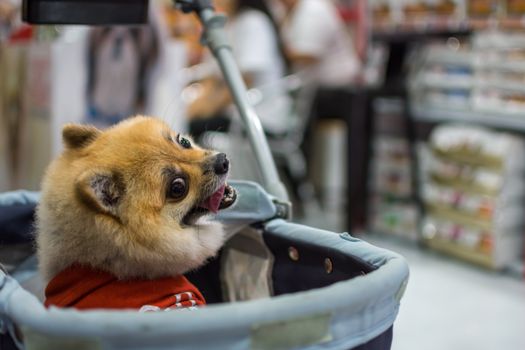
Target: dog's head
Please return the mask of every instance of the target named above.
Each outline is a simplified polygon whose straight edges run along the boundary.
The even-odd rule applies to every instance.
[[[38,211],[38,242],[42,271],[48,279],[72,263],[85,264],[111,272],[120,278],[140,277],[151,278],[180,274],[197,267],[217,252],[223,241],[222,227],[207,215],[230,206],[235,200],[236,193],[226,182],[230,165],[225,154],[200,148],[191,138],[172,131],[167,125],[158,119],[136,116],[102,132],[94,127],[70,124],[63,128],[63,138],[66,150],[49,168],[43,181],[42,198]]]

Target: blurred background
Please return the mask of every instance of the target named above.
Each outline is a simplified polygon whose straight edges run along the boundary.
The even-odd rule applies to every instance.
[[[294,210],[293,221],[334,231],[343,231],[405,255],[411,267],[411,280],[395,328],[394,349],[525,349],[524,219],[525,215],[525,0],[215,0],[217,8],[228,15],[227,32],[253,104],[260,117],[279,170],[291,196]],[[211,55],[200,43],[201,28],[197,20],[174,9],[170,1],[152,0],[149,26],[131,27],[30,26],[20,21],[20,0],[0,0],[0,191],[19,189],[38,190],[45,167],[61,150],[60,127],[67,122],[89,123],[105,128],[133,114],[151,114],[168,122],[175,130],[191,134],[200,144],[228,152],[233,164],[233,178],[258,181],[261,176],[229,94]]]

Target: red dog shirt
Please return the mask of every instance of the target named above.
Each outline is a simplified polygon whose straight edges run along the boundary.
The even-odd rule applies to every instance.
[[[45,291],[45,307],[52,305],[60,307],[73,307],[79,309],[90,309],[97,308],[116,309],[133,308],[143,312],[184,308],[191,308],[198,306],[205,305],[205,300],[197,288],[182,275],[175,277],[170,277],[152,280],[119,280],[111,274],[103,271],[75,265],[68,268],[58,274],[48,284]]]

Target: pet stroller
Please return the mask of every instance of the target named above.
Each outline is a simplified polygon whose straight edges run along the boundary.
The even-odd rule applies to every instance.
[[[0,254],[9,256],[12,261],[0,274],[0,349],[11,349],[278,349],[390,349],[393,326],[408,279],[408,268],[404,259],[397,254],[370,245],[345,233],[339,234],[287,222],[289,210],[286,193],[279,179],[259,122],[245,98],[245,87],[231,57],[231,53],[221,32],[224,21],[204,1],[187,2],[188,10],[196,11],[206,27],[205,37],[218,60],[230,85],[263,175],[264,188],[254,182],[230,181],[239,194],[237,202],[217,216],[225,226],[229,238],[217,258],[187,276],[202,292],[209,305],[196,311],[177,311],[144,313],[102,310],[78,311],[71,309],[45,308],[42,303],[42,287],[36,268],[36,259],[28,252],[29,257],[23,260],[14,253],[31,242],[32,223],[35,207],[38,202],[38,193],[15,192],[0,194]]]

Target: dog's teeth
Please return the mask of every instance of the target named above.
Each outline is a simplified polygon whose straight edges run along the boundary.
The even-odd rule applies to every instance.
[[[229,207],[236,201],[237,195],[235,189],[228,185],[227,185],[224,192],[223,197],[221,201],[221,208],[224,209]]]

